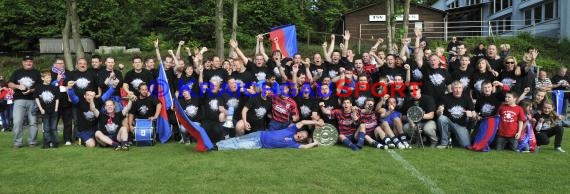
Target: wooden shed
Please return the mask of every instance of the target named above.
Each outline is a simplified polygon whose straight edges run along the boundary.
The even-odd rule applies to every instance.
[[[349,30],[351,33],[351,38],[370,41],[377,39],[379,37],[385,38],[387,36],[386,23],[386,7],[384,2],[370,5],[350,11],[344,14],[342,24],[344,30]],[[410,6],[409,25],[409,37],[413,37],[413,29],[420,26],[423,30],[424,37],[431,39],[444,39],[444,20],[447,14],[443,11],[422,5],[412,3]],[[402,15],[396,16],[396,32],[402,28],[403,19]]]
[[[63,39],[59,38],[41,38],[39,39],[40,47],[40,53],[44,54],[45,53],[54,53],[56,54],[63,53]],[[91,52],[95,49],[95,45],[93,40],[89,38],[82,38],[81,41],[84,51],[85,52]],[[75,53],[75,44],[74,42],[71,38],[69,41],[70,45],[70,49],[72,53]]]

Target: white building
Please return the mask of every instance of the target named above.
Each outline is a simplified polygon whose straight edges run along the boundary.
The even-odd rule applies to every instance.
[[[431,7],[447,12],[448,32],[451,35],[464,36],[488,36],[489,34],[506,36],[513,35],[522,32],[528,32],[537,36],[544,36],[570,39],[570,15],[567,10],[570,10],[570,0],[440,0]]]

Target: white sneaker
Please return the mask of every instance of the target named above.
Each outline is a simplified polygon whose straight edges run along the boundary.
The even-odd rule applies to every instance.
[[[558,148],[555,148],[555,151],[563,153],[567,152],[560,147],[556,147]]]
[[[66,141],[65,144],[67,146],[72,145],[70,141]]]
[[[404,149],[407,147],[402,143],[401,142],[397,144],[398,149]]]

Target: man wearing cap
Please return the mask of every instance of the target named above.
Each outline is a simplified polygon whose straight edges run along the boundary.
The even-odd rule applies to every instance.
[[[23,146],[23,123],[26,116],[29,122],[29,134],[28,143],[30,147],[34,147],[37,143],[36,135],[37,136],[36,116],[34,110],[36,107],[33,94],[36,85],[41,84],[41,79],[40,72],[33,67],[33,58],[30,56],[25,56],[22,61],[22,67],[14,72],[13,72],[8,84],[8,87],[14,90],[14,104],[13,113],[14,129],[13,127],[14,135],[14,140],[13,144],[15,148],[19,148]]]

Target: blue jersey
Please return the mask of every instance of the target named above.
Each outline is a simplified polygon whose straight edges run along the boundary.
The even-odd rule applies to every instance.
[[[296,125],[293,125],[289,127],[288,128],[279,130],[271,131],[262,131],[261,134],[260,138],[262,146],[262,148],[299,148],[300,144],[296,141],[295,142],[294,136],[298,129],[297,129]]]

